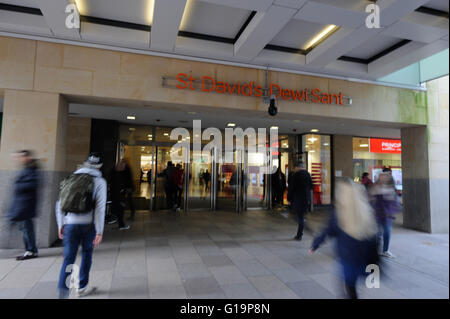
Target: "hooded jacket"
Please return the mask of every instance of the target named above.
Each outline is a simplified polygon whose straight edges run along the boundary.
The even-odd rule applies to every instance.
[[[58,200],[56,204],[56,218],[59,230],[63,225],[72,224],[89,224],[94,223],[96,231],[96,234],[102,235],[104,229],[105,209],[107,194],[107,184],[101,173],[98,169],[86,167],[82,167],[73,174],[88,174],[94,177],[94,184],[93,199],[95,204],[94,206],[94,210],[87,213],[81,214],[68,213],[66,214],[60,210],[60,201]]]
[[[14,183],[13,197],[8,216],[11,221],[16,222],[27,220],[36,217],[37,209],[38,192],[39,184],[39,179],[38,166],[36,160],[32,160],[29,164],[20,171]]]

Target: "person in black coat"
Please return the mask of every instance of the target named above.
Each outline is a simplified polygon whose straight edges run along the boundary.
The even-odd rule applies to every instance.
[[[25,251],[24,255],[17,257],[16,260],[24,260],[38,257],[38,251],[36,243],[35,233],[33,221],[37,214],[38,189],[39,185],[39,177],[37,161],[33,159],[31,151],[27,150],[16,152],[15,155],[16,159],[23,168],[19,173],[14,183],[14,189],[12,201],[9,211],[9,220],[13,223],[19,223],[21,231],[23,232],[23,239],[25,247]]]
[[[312,180],[310,175],[308,171],[306,170],[303,162],[299,162],[289,179],[288,192],[288,201],[291,206],[292,210],[296,213],[298,220],[298,226],[297,233],[294,239],[301,240],[303,235],[304,223],[304,216],[308,209],[309,199],[312,187]]]

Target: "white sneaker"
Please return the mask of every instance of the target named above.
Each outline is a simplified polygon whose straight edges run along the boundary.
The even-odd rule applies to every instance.
[[[97,288],[95,287],[87,286],[83,288],[78,288],[76,291],[76,296],[79,297],[83,297],[88,295],[91,294],[97,290]]]
[[[126,230],[130,229],[130,226],[128,225],[126,225],[118,229],[121,230]]]
[[[395,258],[396,256],[389,251],[386,251],[382,253],[382,256],[389,258]]]

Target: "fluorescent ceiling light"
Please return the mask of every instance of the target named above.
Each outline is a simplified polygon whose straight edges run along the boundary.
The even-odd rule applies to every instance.
[[[137,118],[134,116],[128,115],[127,118],[127,120],[134,120]]]
[[[327,36],[338,27],[335,25],[329,25],[318,34],[312,39],[309,41],[305,48],[305,50],[307,50],[317,44]]]
[[[228,123],[227,126],[230,127],[234,127],[237,125],[234,123]]]
[[[319,129],[311,129],[310,132],[317,133],[315,132],[319,132]]]
[[[162,135],[166,136],[169,136],[169,133],[165,133]]]
[[[155,0],[148,0],[148,6],[147,4],[146,14],[147,20],[150,26],[151,25],[153,24],[154,16]]]
[[[187,0],[184,11],[183,16],[181,21],[179,30],[183,31],[186,27],[186,25],[191,19],[191,18],[193,11],[192,9],[194,1],[190,0]]]
[[[311,153],[315,153],[315,150],[310,150],[312,151],[308,151]]]
[[[78,11],[80,15],[87,15],[87,11],[86,6],[84,2],[85,1],[79,0],[75,0],[75,3]]]
[[[277,130],[280,128],[277,126],[273,126],[271,127],[270,128],[270,129]]]
[[[329,143],[325,143],[322,145],[327,146],[329,145]]]
[[[366,148],[367,147],[369,147],[369,144],[361,144],[358,146]]]

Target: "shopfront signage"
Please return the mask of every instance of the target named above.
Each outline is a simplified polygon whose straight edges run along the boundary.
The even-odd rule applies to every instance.
[[[273,95],[278,99],[307,103],[324,104],[333,104],[345,106],[352,104],[352,99],[340,93],[326,93],[317,88],[309,89],[305,88],[299,89],[284,88],[275,83],[270,83],[266,89],[254,81],[248,82],[239,82],[231,83],[222,81],[218,81],[209,76],[197,77],[183,73],[178,73],[175,78],[163,76],[163,87],[174,88],[181,90],[201,91],[207,93],[215,93],[229,95],[236,95],[250,97],[267,97]]]
[[[371,138],[370,141],[370,152],[373,153],[386,153],[401,154],[401,140],[381,139],[377,139]]]

